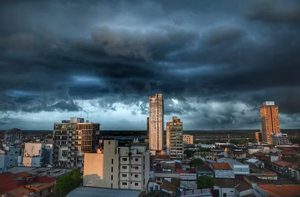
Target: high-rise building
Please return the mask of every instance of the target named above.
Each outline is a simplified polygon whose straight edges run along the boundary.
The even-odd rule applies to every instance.
[[[262,132],[255,132],[255,137],[256,141],[258,144],[262,142]]]
[[[147,117],[147,139],[149,139],[149,117]]]
[[[84,157],[84,165],[83,182],[83,186],[119,189],[144,190],[147,188],[147,184],[149,180],[150,168],[150,154],[148,144],[142,143],[134,143],[124,146],[118,144],[120,143],[116,140],[103,140],[103,143],[101,143],[101,148],[97,148],[97,153],[86,153]]]
[[[188,144],[193,144],[194,143],[193,140],[193,135],[183,135],[183,143]]]
[[[276,106],[274,101],[267,101],[263,103],[263,104],[260,108],[261,121],[262,127],[261,131],[262,133],[262,142],[264,142],[269,144],[273,143],[271,141],[271,135],[275,133],[279,133],[280,131],[279,121],[278,110],[278,106]]]
[[[63,120],[62,123],[54,123],[53,140],[53,155],[52,159],[53,163],[53,167],[73,168],[78,167],[80,168],[83,167],[83,157],[84,153],[88,153],[92,151],[96,151],[96,147],[98,144],[100,128],[100,123],[94,123],[84,122],[84,118],[71,118],[71,120]]]
[[[166,135],[166,144],[167,154],[171,156],[169,157],[172,159],[179,159],[179,160],[183,159],[183,139],[182,135],[183,131],[183,123],[176,117],[172,117],[172,122],[168,122],[167,124]]]
[[[156,151],[163,150],[164,138],[163,140],[164,120],[164,103],[162,94],[157,94],[149,97],[149,140],[150,150],[152,154],[156,152]]]
[[[13,129],[6,131],[5,130],[4,137],[4,143],[9,145],[15,143],[17,141],[21,141],[22,139],[22,132],[21,130],[17,128],[13,128]]]

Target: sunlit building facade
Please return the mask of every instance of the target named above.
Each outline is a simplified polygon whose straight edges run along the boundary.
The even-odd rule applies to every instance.
[[[270,144],[272,144],[272,139],[271,141],[272,135],[272,134],[281,132],[280,131],[279,119],[278,112],[278,106],[276,106],[274,101],[267,101],[263,103],[263,104],[260,108],[261,121],[262,129],[261,128],[262,136],[262,142]]]
[[[163,137],[164,123],[164,102],[162,94],[157,94],[149,97],[149,142],[150,150],[152,154],[156,151],[164,150],[163,149],[163,145],[164,141]]]
[[[53,155],[52,159],[53,163],[53,167],[74,168],[78,167],[79,168],[83,168],[83,159],[84,153],[88,153],[91,152],[96,151],[96,146],[98,145],[100,128],[100,123],[94,123],[84,122],[84,118],[71,118],[71,120],[63,120],[62,123],[54,123],[53,140],[54,144],[53,145]]]
[[[170,155],[170,158],[179,160],[183,159],[183,135],[182,137],[183,129],[183,123],[176,117],[172,117],[172,122],[168,122],[167,124],[166,135],[166,146],[167,154]]]

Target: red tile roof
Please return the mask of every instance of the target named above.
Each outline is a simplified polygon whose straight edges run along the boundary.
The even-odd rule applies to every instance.
[[[300,195],[300,185],[282,185],[268,184],[264,184],[258,183],[258,186],[262,188],[265,191],[271,196],[276,197],[295,197]]]
[[[232,170],[232,169],[228,163],[213,163],[211,164],[213,169],[216,170]]]
[[[282,151],[281,154],[284,155],[295,155],[297,154],[293,151]]]
[[[264,172],[261,174],[276,174],[278,173],[271,171],[267,171],[269,172]]]
[[[178,168],[177,167],[177,172],[180,173],[186,173],[188,172],[182,169]]]
[[[275,164],[279,166],[285,167],[283,166],[289,166],[293,164],[288,162],[282,161],[274,161],[276,162],[272,162]]]

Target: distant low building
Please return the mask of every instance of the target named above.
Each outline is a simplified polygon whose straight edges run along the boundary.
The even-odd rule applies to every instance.
[[[212,163],[210,164],[212,169],[213,169],[215,179],[216,178],[233,178],[233,179],[235,178],[235,174],[233,170],[228,163]]]
[[[182,135],[183,139],[183,143],[188,144],[194,144],[193,137],[193,135]]]
[[[290,142],[287,134],[285,133],[274,133],[273,135],[272,133],[271,139],[271,143],[274,145],[291,145],[291,142]]]
[[[13,129],[6,131],[5,130],[4,137],[4,144],[11,145],[17,141],[22,141],[22,132],[21,130],[17,128],[13,128]]]

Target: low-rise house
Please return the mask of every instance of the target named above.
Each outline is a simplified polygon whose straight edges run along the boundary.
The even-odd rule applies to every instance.
[[[289,177],[294,179],[298,181],[300,181],[300,167],[295,165],[294,167],[289,167]]]
[[[171,181],[167,180],[164,180],[162,184],[161,183],[161,188],[162,196],[165,196],[164,193],[166,194],[173,195],[171,196],[176,195],[176,196],[180,195],[180,180],[178,179],[171,179]]]
[[[5,196],[18,197],[23,197],[26,195],[32,197],[47,197],[53,195],[54,186],[55,178],[51,177],[47,177],[33,176],[31,174],[24,172],[14,174],[9,172],[5,172],[7,173],[0,174],[0,194],[4,194]]]
[[[214,177],[214,174],[212,169],[209,164],[203,164],[205,165],[196,168],[196,176],[198,177],[204,175],[205,175],[209,176]]]
[[[250,175],[250,169],[249,164],[244,164],[236,160],[229,158],[221,158],[223,159],[219,159],[218,162],[223,163],[228,163],[233,170],[235,174],[236,177],[242,176],[246,176]]]
[[[228,163],[214,163],[210,164],[210,165],[213,170],[214,174],[215,179],[216,178],[235,178],[235,175],[233,170]]]
[[[215,179],[215,181],[214,192],[215,196],[225,197],[223,196],[230,197],[234,197],[238,196],[241,197],[249,195],[254,193],[254,192],[251,185],[245,181],[244,180],[232,179]]]
[[[288,175],[289,171],[287,170],[294,165],[293,164],[288,162],[282,161],[277,161],[273,162],[269,164],[271,169],[283,175]]]

